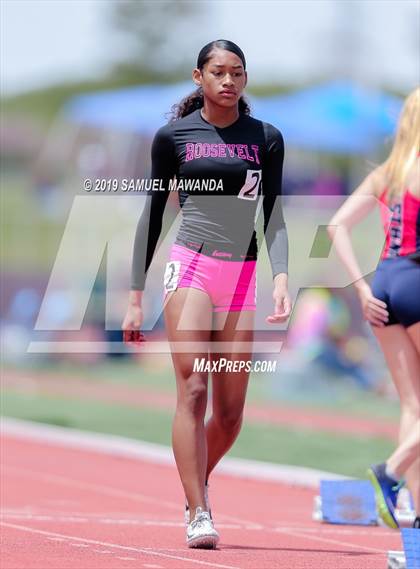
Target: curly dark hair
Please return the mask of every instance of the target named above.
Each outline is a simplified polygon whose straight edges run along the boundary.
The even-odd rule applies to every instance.
[[[191,113],[197,109],[202,108],[204,104],[204,97],[202,88],[198,87],[197,89],[185,97],[178,103],[174,104],[171,108],[170,114],[170,122],[173,122]],[[219,39],[206,44],[200,51],[197,60],[197,68],[203,70],[204,65],[210,60],[212,49],[218,48],[233,52],[241,59],[244,69],[246,69],[246,62],[245,57],[241,49],[234,43],[228,40]],[[252,113],[249,105],[242,94],[238,102],[238,107],[239,113],[249,115]]]

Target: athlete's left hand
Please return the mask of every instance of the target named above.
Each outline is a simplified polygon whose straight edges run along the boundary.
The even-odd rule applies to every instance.
[[[278,287],[276,286],[273,293],[273,297],[275,304],[274,310],[274,314],[267,317],[265,322],[272,324],[281,323],[285,321],[289,318],[291,312],[292,304],[290,296],[286,287]]]

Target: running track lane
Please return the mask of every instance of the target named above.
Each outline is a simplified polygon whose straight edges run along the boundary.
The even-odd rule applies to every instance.
[[[189,550],[184,543],[183,510],[183,494],[174,467],[152,464],[143,461],[62,447],[58,445],[2,436],[2,569],[123,569],[127,568],[164,569],[216,568],[227,569],[385,569],[387,549],[402,549],[399,533],[383,528],[346,527],[324,525],[311,521],[313,490],[271,482],[250,480],[215,474],[211,481],[210,496],[217,526],[222,536],[218,551]]]

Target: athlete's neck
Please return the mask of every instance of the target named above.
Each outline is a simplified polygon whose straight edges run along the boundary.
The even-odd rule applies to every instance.
[[[200,110],[201,116],[208,122],[215,126],[220,128],[224,128],[229,126],[235,122],[239,117],[239,111],[237,106],[230,108],[222,108],[213,106],[208,104],[204,101],[204,106]]]

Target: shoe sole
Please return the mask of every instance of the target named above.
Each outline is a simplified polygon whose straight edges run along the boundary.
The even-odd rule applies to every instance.
[[[215,549],[219,540],[219,536],[200,536],[187,541],[188,548],[192,548]]]
[[[393,529],[397,529],[400,527],[390,511],[388,506],[380,484],[373,470],[368,468],[367,475],[374,488],[375,494],[375,499],[378,513],[381,518],[387,526]]]

